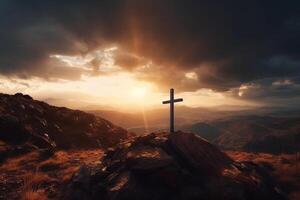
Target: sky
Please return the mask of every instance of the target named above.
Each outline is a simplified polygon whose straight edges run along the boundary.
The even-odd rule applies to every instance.
[[[182,105],[193,107],[235,106],[242,107],[280,106],[292,108],[299,107],[300,97],[300,37],[300,2],[295,0],[282,1],[272,0],[247,0],[243,1],[233,0],[204,0],[198,1],[184,0],[83,0],[0,0],[0,92],[12,94],[18,92],[29,94],[35,98],[57,105],[75,108],[85,108],[114,109],[131,111],[136,109],[161,107],[161,101],[168,99],[169,88],[174,88],[177,97],[185,98]]]

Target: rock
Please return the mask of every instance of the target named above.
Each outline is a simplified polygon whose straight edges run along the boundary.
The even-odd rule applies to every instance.
[[[231,160],[227,155],[211,144],[201,138],[189,133],[177,132],[173,134],[164,133],[150,134],[145,136],[137,137],[125,142],[114,148],[109,149],[102,161],[101,165],[94,169],[79,171],[81,183],[82,187],[74,187],[78,181],[78,176],[74,175],[67,187],[64,199],[102,199],[106,200],[137,199],[153,200],[168,199],[243,199],[247,200],[256,199],[271,199],[278,200],[285,199],[284,195],[279,192],[278,187],[275,180],[270,177],[265,169],[252,163],[241,163]]]
[[[30,137],[30,135],[22,125],[18,118],[10,114],[4,114],[0,115],[0,140],[6,141],[13,144],[18,144],[22,143]]]
[[[173,160],[172,157],[171,157],[162,150],[158,148],[154,148],[146,146],[142,148],[135,149],[127,153],[126,158],[128,167],[136,171],[145,171],[145,172],[149,171],[168,166],[168,165],[172,164]]]
[[[55,149],[56,147],[56,143],[47,136],[47,134],[42,134],[40,135],[33,135],[31,136],[31,140],[30,140],[32,144],[33,144],[41,149]]]
[[[67,194],[66,198],[68,199],[77,200],[86,200],[90,199],[89,189],[91,180],[90,179],[91,175],[91,171],[88,167],[84,166],[82,167],[81,167],[79,171],[73,175],[72,179],[72,183],[68,185],[67,191],[69,191]]]
[[[174,149],[178,154],[189,166],[206,175],[212,176],[213,175],[219,175],[225,167],[227,167],[233,162],[227,155],[222,152],[215,146],[211,144],[205,140],[191,133],[187,133],[177,132],[169,136],[169,140],[171,144]]]

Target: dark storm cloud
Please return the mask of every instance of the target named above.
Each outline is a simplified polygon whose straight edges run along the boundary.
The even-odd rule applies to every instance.
[[[92,4],[86,8],[82,8],[79,1],[74,1],[74,5],[67,2],[63,3],[59,1],[1,1],[0,32],[0,72],[9,75],[13,74],[30,76],[31,75],[37,75],[36,71],[43,77],[48,75],[43,73],[49,71],[42,69],[50,67],[48,61],[50,55],[55,54],[62,54],[73,55],[87,52],[88,48],[92,48],[93,40],[99,39],[91,36],[96,33],[90,20],[98,21],[101,15],[96,15],[96,7],[94,10],[94,16],[89,17],[88,8],[90,6],[93,11]]]
[[[232,89],[224,94],[226,94],[231,97],[242,99],[255,102],[262,103],[269,106],[292,107],[298,108],[300,105],[300,83],[296,81],[300,79],[300,77],[292,77],[284,79],[272,78],[267,78],[254,81],[241,85],[241,87]]]
[[[136,40],[144,42],[138,42],[136,49],[152,58],[159,64],[166,66],[175,66],[182,69],[191,70],[195,69],[202,72],[201,68],[210,68],[203,71],[210,72],[204,77],[199,74],[200,80],[199,88],[205,85],[216,89],[229,87],[236,84],[266,77],[291,75],[289,74],[299,73],[299,69],[294,65],[290,68],[289,63],[295,63],[295,56],[299,53],[295,47],[299,40],[298,35],[300,30],[297,26],[299,12],[297,12],[299,7],[294,3],[281,3],[261,1],[228,1],[224,2],[208,1],[175,1],[172,5],[165,1],[158,6],[154,3],[139,3],[131,4],[129,14],[134,32],[137,36]],[[276,62],[276,57],[285,57],[284,65],[279,66]],[[274,60],[274,67],[272,62]]]
[[[249,1],[230,0],[226,1],[211,0],[207,1],[178,0],[150,1],[137,0],[65,1],[60,0],[38,1],[31,0],[25,1],[1,1],[0,9],[0,72],[4,74],[19,74],[36,75],[40,68],[48,68],[47,61],[50,54],[84,54],[96,48],[112,44],[118,45],[128,53],[116,56],[116,63],[126,69],[133,70],[145,61],[137,59],[142,58],[153,61],[153,66],[157,66],[138,73],[140,78],[157,82],[168,87],[172,85],[182,90],[195,90],[201,88],[209,88],[220,91],[225,91],[245,83],[260,79],[296,76],[300,74],[299,62],[300,58],[299,50],[300,42],[300,4],[296,1],[269,1],[265,0]],[[187,80],[185,76],[186,72],[194,72],[198,74],[198,80]],[[46,76],[41,71],[39,76]]]

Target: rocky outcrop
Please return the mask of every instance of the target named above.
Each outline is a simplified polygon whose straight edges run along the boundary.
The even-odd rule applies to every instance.
[[[0,141],[16,147],[22,147],[30,145],[34,148],[44,149],[59,148],[64,149],[71,148],[75,148],[108,147],[119,143],[122,139],[126,139],[128,136],[128,132],[120,127],[114,125],[108,121],[99,117],[77,110],[72,110],[67,108],[51,106],[46,103],[32,99],[30,96],[19,93],[12,95],[0,94]]]
[[[165,199],[237,199],[241,200],[260,199],[285,199],[281,193],[275,182],[262,167],[252,163],[235,162],[222,152],[216,147],[205,140],[191,133],[177,132],[173,134],[163,133],[152,134],[135,138],[107,151],[101,165],[96,168],[91,168],[84,166],[75,174],[70,182],[66,187],[63,199],[105,199],[103,200],[136,199],[156,200]]]

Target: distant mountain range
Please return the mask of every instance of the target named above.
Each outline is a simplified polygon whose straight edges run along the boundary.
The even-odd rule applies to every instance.
[[[300,150],[300,117],[280,117],[258,116],[253,115],[249,116],[241,116],[203,122],[181,127],[181,129],[195,133],[217,145],[225,149],[239,150],[244,151],[276,153],[286,152],[287,153],[298,151]]]
[[[169,108],[163,109],[153,109],[145,110],[140,112],[130,113],[120,112],[112,110],[88,110],[87,112],[91,113],[109,120],[116,124],[125,128],[138,134],[142,134],[145,132],[149,132],[162,130],[166,130],[169,124]],[[193,124],[199,121],[204,120],[212,120],[235,115],[239,114],[241,111],[236,110],[232,111],[224,110],[218,110],[214,108],[204,108],[200,107],[198,108],[194,108],[183,106],[177,106],[175,110],[175,120],[176,126],[180,126],[188,124]]]
[[[176,116],[175,120],[177,130],[181,130],[195,133],[224,149],[229,149],[247,151],[276,153],[285,152],[294,152],[300,148],[300,115],[298,110],[292,110],[284,108],[272,108],[265,107],[258,110],[247,109],[241,110],[226,110],[207,108],[196,108],[182,107],[178,106],[176,109]],[[106,118],[115,123],[137,134],[143,134],[147,132],[167,131],[169,122],[168,109],[144,111],[144,114],[130,114],[112,111],[99,110],[90,112],[102,117]]]
[[[292,109],[285,107],[264,107],[258,108],[246,107],[228,106],[220,107],[222,106],[208,108],[204,107],[198,107],[194,108],[185,106],[176,106],[175,111],[175,122],[177,126],[187,125],[187,124],[191,125],[203,121],[210,121],[212,120],[228,118],[236,116],[249,116],[253,115],[262,116],[290,117],[295,117],[300,116],[300,109]],[[104,118],[118,125],[133,131],[137,133],[143,133],[147,128],[151,130],[156,130],[165,129],[169,124],[169,108],[165,108],[163,109],[152,109],[142,110],[139,112],[129,113],[112,110],[98,109],[100,110],[87,110],[85,111]]]

